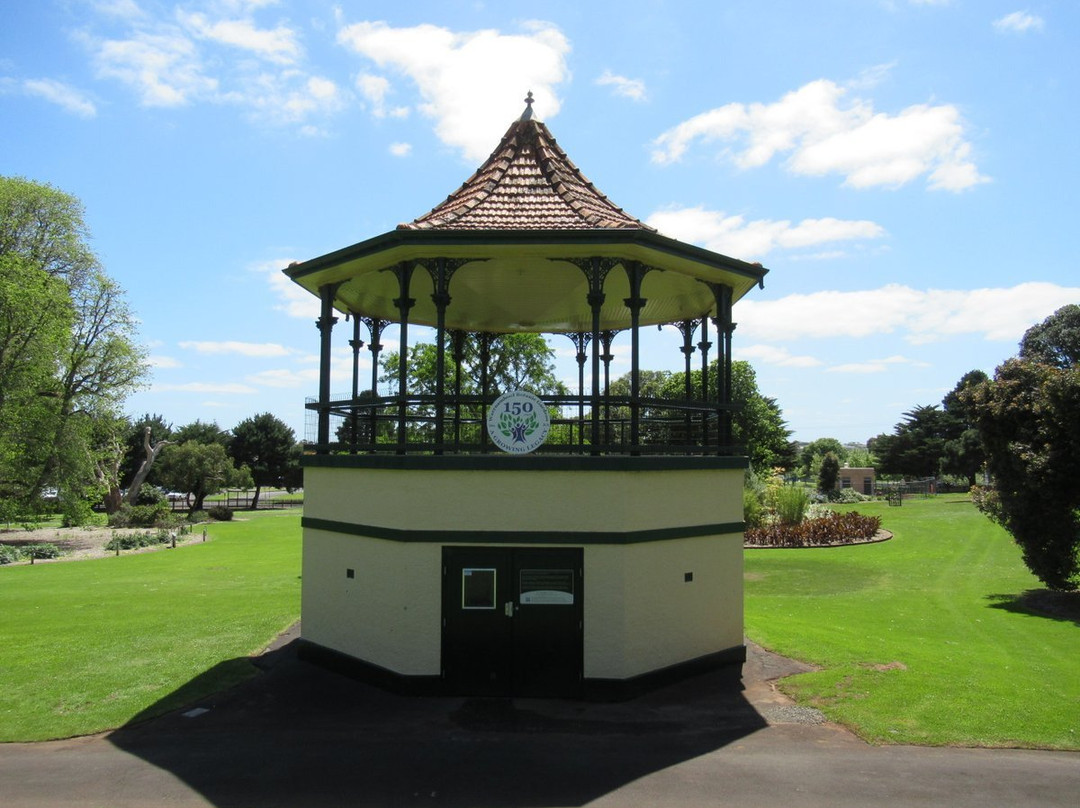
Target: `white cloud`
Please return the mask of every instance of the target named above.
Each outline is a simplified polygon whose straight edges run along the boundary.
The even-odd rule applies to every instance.
[[[393,28],[385,23],[364,21],[340,28],[337,42],[381,67],[402,73],[415,84],[421,98],[421,112],[435,119],[436,135],[445,143],[460,150],[468,160],[484,160],[507,126],[522,111],[525,91],[535,92],[537,114],[553,118],[560,106],[555,87],[570,78],[566,58],[571,46],[557,26],[543,22],[527,23],[523,34],[505,34],[491,29],[461,33],[429,24],[406,28]]]
[[[294,350],[276,343],[252,343],[236,341],[183,341],[178,344],[182,348],[205,354],[236,354],[249,357],[280,357],[294,354]]]
[[[183,367],[182,363],[172,357],[161,355],[150,355],[147,359],[148,364],[157,369],[170,369]]]
[[[928,367],[927,363],[909,359],[898,354],[884,359],[874,359],[861,362],[838,365],[827,368],[825,372],[850,373],[859,374],[882,373],[897,365],[907,365],[917,367]]]
[[[132,87],[140,95],[143,106],[166,107],[180,106],[199,96],[216,93],[219,81],[205,75],[195,47],[191,40],[176,31],[160,33],[138,31],[131,38],[107,40],[96,44],[95,62],[98,76],[104,78],[115,78]]]
[[[399,157],[406,157],[412,152],[412,144],[405,142],[395,142],[390,145],[389,152],[392,156]]]
[[[321,128],[304,122],[313,117],[329,115],[344,107],[345,99],[339,87],[331,80],[318,76],[310,76],[298,70],[289,69],[278,73],[261,73],[242,82],[241,89],[230,94],[229,100],[249,108],[258,119],[278,124],[300,124],[302,134],[317,135],[324,133]]]
[[[897,283],[876,289],[850,292],[829,291],[790,295],[774,301],[741,300],[736,308],[740,334],[752,339],[780,343],[809,339],[836,338],[857,338],[899,332],[909,344],[924,344],[957,336],[974,335],[990,341],[1018,341],[1026,329],[1043,320],[1061,306],[1080,298],[1080,287],[1065,287],[1043,282],[1028,282],[1013,287],[966,290],[917,290]]]
[[[244,377],[248,382],[262,386],[278,388],[294,388],[307,387],[319,381],[319,371],[315,369],[299,370],[277,369],[264,371]]]
[[[92,53],[98,78],[118,79],[136,91],[143,106],[170,107],[205,101],[228,104],[248,110],[255,120],[278,125],[297,125],[303,135],[320,135],[324,130],[311,120],[332,115],[345,106],[345,94],[332,79],[314,74],[303,66],[304,52],[297,32],[283,23],[273,28],[260,28],[250,15],[266,3],[220,0],[210,6],[214,13],[192,12],[178,8],[172,17],[160,18],[131,14],[124,15],[128,30],[124,36],[104,41],[83,30],[77,34]],[[255,58],[236,58],[237,49]]]
[[[386,116],[385,100],[387,95],[391,90],[390,82],[385,77],[367,73],[362,73],[356,77],[355,84],[362,97],[368,102],[373,115],[380,118]]]
[[[871,66],[862,70],[856,78],[846,84],[849,89],[867,90],[875,87],[884,82],[890,75],[897,63],[895,61]]]
[[[970,158],[971,146],[964,139],[964,126],[958,109],[951,105],[913,105],[894,115],[874,111],[872,102],[857,97],[847,99],[849,89],[823,79],[808,83],[771,104],[730,104],[696,115],[661,134],[654,142],[653,161],[663,165],[679,161],[695,143],[723,142],[721,153],[743,169],[763,166],[780,154],[788,155],[785,165],[790,172],[808,176],[843,175],[845,185],[857,188],[880,186],[898,187],[927,174],[930,188],[957,191],[985,181]]]
[[[187,13],[178,9],[177,17],[195,36],[248,51],[260,57],[279,64],[293,64],[303,55],[295,31],[282,25],[272,29],[258,29],[251,19],[232,19],[211,22],[203,13]]]
[[[608,69],[594,82],[601,86],[611,86],[616,95],[629,98],[635,101],[644,101],[647,97],[646,88],[643,81],[639,79],[631,79],[624,76],[614,74]]]
[[[1013,12],[993,21],[994,28],[1000,32],[1007,33],[1025,33],[1029,31],[1041,31],[1044,27],[1044,19],[1025,10]]]
[[[180,384],[154,384],[151,392],[182,392],[228,394],[235,394],[240,395],[257,393],[257,389],[248,385],[237,383],[216,383],[191,382]]]
[[[63,108],[67,111],[82,117],[94,117],[97,112],[96,106],[86,96],[76,89],[60,81],[47,79],[29,79],[22,81],[23,88],[28,94],[40,97]]]
[[[144,13],[134,0],[95,0],[92,5],[94,9],[100,13],[110,16],[122,18],[133,19],[142,18]]]
[[[757,344],[759,345],[740,346],[733,349],[737,359],[756,361],[766,364],[787,367],[816,367],[823,364],[821,360],[808,355],[793,355],[785,347]]]
[[[746,220],[742,215],[731,215],[698,207],[678,208],[655,212],[646,219],[647,223],[666,235],[685,241],[701,244],[713,251],[745,260],[761,257],[776,249],[796,249],[829,243],[882,238],[886,233],[882,226],[867,220],[842,220],[833,218],[805,219],[796,224],[786,220]]]
[[[316,320],[320,317],[320,302],[318,298],[291,280],[282,270],[294,262],[288,257],[258,262],[249,266],[248,270],[264,276],[274,297],[278,299],[278,304],[274,306],[275,310],[283,312],[291,317]]]

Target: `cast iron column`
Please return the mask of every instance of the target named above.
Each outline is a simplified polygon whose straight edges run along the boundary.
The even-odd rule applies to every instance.
[[[487,413],[489,390],[489,369],[491,353],[491,347],[496,337],[488,332],[481,332],[477,335],[481,368],[481,406],[480,415],[481,437],[481,451],[486,453],[488,444]]]
[[[583,447],[584,443],[584,368],[587,357],[585,349],[590,340],[590,335],[583,332],[565,334],[573,342],[576,349],[576,359],[579,371],[578,376],[579,385],[578,390],[578,445]]]
[[[454,385],[454,446],[456,452],[460,452],[461,408],[461,384],[462,364],[464,356],[466,332],[459,330],[453,330],[450,335],[452,356],[455,364]]]
[[[730,451],[733,441],[733,433],[731,403],[731,389],[732,367],[731,348],[732,334],[737,324],[732,322],[733,292],[731,287],[720,284],[709,284],[716,301],[717,315],[714,319],[718,335],[718,373],[717,386],[718,438],[719,454]]]
[[[330,417],[329,409],[332,343],[331,339],[333,326],[339,321],[333,314],[333,304],[339,284],[328,284],[319,288],[321,307],[320,316],[315,323],[320,332],[320,366],[319,399],[316,452],[322,454],[329,453]]]
[[[372,368],[370,410],[370,452],[376,452],[378,419],[377,388],[379,361],[379,354],[383,347],[379,341],[381,334],[386,322],[378,318],[364,318],[364,322],[369,329],[370,339],[368,347],[372,354]]]
[[[695,350],[693,343],[693,336],[697,328],[697,322],[690,320],[684,320],[677,326],[682,334],[684,341],[680,349],[684,354],[684,385],[685,405],[689,407],[693,397],[693,387],[691,366],[692,362],[692,355]],[[692,414],[689,408],[686,408],[684,414],[685,443],[689,444],[691,440],[692,422]]]
[[[702,369],[701,380],[702,392],[701,401],[707,405],[710,399],[708,377],[708,352],[712,344],[708,339],[708,315],[703,315],[701,319],[701,340],[698,344],[702,357]],[[702,430],[702,446],[707,446],[709,442],[708,427],[709,415],[707,411],[703,411],[701,416]],[[719,421],[718,423],[718,443],[719,441]]]
[[[352,402],[350,420],[350,453],[355,454],[357,449],[359,421],[357,405],[359,394],[359,355],[364,343],[360,338],[360,319],[354,311],[351,316],[353,320],[353,338],[348,342],[353,352],[352,383]]]
[[[610,376],[610,365],[613,358],[611,351],[611,346],[615,336],[620,332],[613,330],[604,330],[601,335],[604,353],[600,356],[604,367],[604,385],[603,389],[604,403],[604,427],[606,445],[611,445]]]
[[[432,276],[434,291],[431,297],[436,306],[437,317],[435,420],[434,454],[439,455],[443,454],[445,433],[444,429],[445,407],[445,353],[446,343],[445,332],[446,310],[451,301],[448,289],[450,272],[445,258],[436,258],[434,270],[428,265],[429,272]]]
[[[640,296],[642,280],[648,270],[636,261],[625,264],[631,296],[623,301],[631,313],[631,381],[630,404],[630,436],[631,454],[639,454],[640,434],[640,313],[647,301]]]
[[[400,297],[393,301],[400,313],[400,336],[398,382],[398,417],[397,454],[405,454],[407,442],[407,374],[408,344],[408,314],[416,301],[408,296],[411,278],[414,266],[402,262],[394,270],[399,282]]]

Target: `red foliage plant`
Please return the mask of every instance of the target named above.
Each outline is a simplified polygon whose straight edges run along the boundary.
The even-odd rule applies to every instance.
[[[776,547],[802,547],[827,546],[872,540],[881,526],[881,518],[877,516],[867,516],[853,511],[841,513],[835,511],[820,517],[809,519],[794,525],[775,524],[746,530],[744,534],[745,544],[749,546]]]

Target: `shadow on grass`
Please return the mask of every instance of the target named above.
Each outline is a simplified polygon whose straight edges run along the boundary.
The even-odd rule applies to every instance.
[[[176,776],[213,805],[398,805],[420,800],[452,806],[499,806],[584,805],[650,774],[709,753],[767,726],[745,698],[738,666],[697,676],[624,703],[606,704],[552,700],[398,696],[298,659],[294,641],[256,660],[263,673],[224,692],[207,696],[204,689],[251,668],[251,660],[231,660],[197,677],[108,737],[116,747]]]
[[[1064,622],[1070,622],[1080,627],[1080,591],[1068,592],[1057,592],[1045,589],[1031,589],[1018,594],[1001,594],[989,595],[987,599],[991,601],[991,607],[1015,613],[1047,618]]]

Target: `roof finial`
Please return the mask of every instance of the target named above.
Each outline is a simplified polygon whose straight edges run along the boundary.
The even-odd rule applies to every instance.
[[[533,115],[532,105],[534,101],[532,91],[529,90],[525,99],[526,107],[520,118],[521,121],[527,121],[532,119]]]

